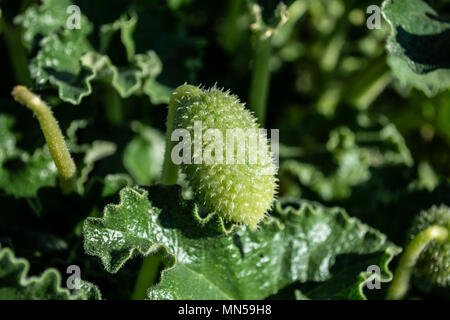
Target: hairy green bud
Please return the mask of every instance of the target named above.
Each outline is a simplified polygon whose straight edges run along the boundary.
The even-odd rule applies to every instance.
[[[189,161],[181,163],[181,168],[194,192],[197,200],[201,203],[211,212],[215,212],[221,217],[228,221],[245,224],[256,227],[267,211],[271,208],[277,188],[276,174],[276,168],[273,162],[266,134],[260,130],[257,120],[244,106],[237,97],[214,87],[206,90],[190,85],[182,85],[173,92],[170,103],[175,106],[174,119],[174,129],[186,129],[192,139],[187,145],[185,140],[184,151],[192,151],[189,157]],[[256,151],[251,148],[255,146],[251,137],[256,138],[258,142]],[[234,133],[244,133],[245,136],[235,137]],[[257,155],[257,161],[250,161],[250,157]],[[243,148],[243,154],[239,152],[239,148]],[[246,159],[241,158],[244,153]]]
[[[415,274],[420,277],[429,281],[437,285],[445,287],[450,286],[450,238],[448,234],[450,231],[450,208],[444,205],[438,207],[434,206],[427,211],[423,211],[414,219],[413,224],[408,236],[411,241],[417,234],[431,226],[440,226],[447,230],[447,237],[442,241],[433,241],[428,244],[421,253],[418,259],[415,269]]]

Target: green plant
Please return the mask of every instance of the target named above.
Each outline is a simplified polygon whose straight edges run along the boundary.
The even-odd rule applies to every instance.
[[[384,19],[380,30],[368,30],[365,21],[369,1],[340,0],[250,1],[210,1],[194,0],[111,2],[79,0],[46,0],[36,1],[2,2],[0,9],[0,62],[4,83],[0,95],[0,299],[445,299],[449,297],[448,259],[450,188],[450,107],[448,43],[448,1],[414,0],[385,0],[382,9]],[[75,265],[81,270],[80,288],[65,288],[68,267]],[[67,28],[67,7],[74,4],[80,7],[80,29]],[[279,129],[279,145],[270,143],[264,128]],[[279,169],[273,164],[274,147],[279,148]]]
[[[239,163],[238,155],[239,141],[235,149],[234,140],[231,153],[224,152],[222,141],[219,146],[214,146],[211,138],[221,138],[227,136],[228,129],[254,130],[257,141],[266,140],[265,136],[261,134],[254,118],[244,107],[235,96],[215,88],[204,90],[191,85],[182,85],[172,92],[168,113],[165,156],[162,177],[162,182],[166,184],[176,184],[178,175],[178,166],[174,164],[173,153],[181,151],[175,148],[175,143],[172,137],[175,129],[187,129],[189,140],[181,142],[183,152],[188,154],[182,156],[187,161],[181,167],[194,191],[197,201],[203,204],[208,212],[216,214],[227,221],[249,225],[255,228],[273,204],[276,189],[275,168],[266,142],[259,143],[257,152],[259,157],[256,164],[249,164],[249,159]],[[159,261],[151,256],[145,259],[136,286],[134,298],[142,298],[146,289],[155,279]],[[224,153],[228,156],[232,156],[235,163],[229,164],[224,161]],[[209,136],[209,141],[206,134],[209,128],[215,130],[213,136]],[[202,138],[197,141],[199,133]],[[244,149],[244,157],[248,155]],[[199,123],[201,128],[195,128]],[[259,199],[254,202],[250,199]]]
[[[225,220],[236,223],[241,223],[256,227],[270,208],[274,200],[276,188],[275,168],[266,138],[259,130],[256,119],[244,107],[237,97],[227,92],[214,88],[203,90],[191,85],[183,85],[173,91],[169,108],[167,141],[170,141],[174,130],[185,127],[193,138],[187,149],[193,151],[192,156],[188,155],[187,163],[183,163],[181,167],[199,202],[204,204],[207,210],[212,213],[216,213]],[[250,150],[250,145],[253,141],[245,142],[244,154],[238,154],[243,141],[237,141],[236,146],[232,136],[228,134],[227,130],[241,130],[247,134],[243,138],[255,139],[255,149]],[[172,155],[179,150],[171,148],[174,143],[172,141],[166,148],[166,158],[165,163],[173,163]],[[166,165],[164,174],[177,176],[168,172],[177,168],[167,169],[171,165]],[[249,161],[255,151],[257,158],[254,164]],[[224,141],[214,141],[226,137],[227,146],[222,146]],[[196,141],[198,134],[203,135],[203,141]],[[211,129],[215,131],[209,131],[210,135],[205,134]],[[202,127],[196,128],[197,123]],[[221,143],[214,146],[215,142]],[[237,140],[243,137],[237,136]]]
[[[249,106],[255,113],[261,124],[265,125],[267,103],[270,84],[273,49],[274,46],[282,46],[292,31],[293,26],[305,12],[304,5],[299,1],[293,1],[289,8],[282,2],[279,3],[268,23],[264,21],[262,13],[262,7],[254,1],[249,0],[247,3],[253,21],[250,27],[253,34],[254,45],[252,67],[252,75],[249,96]]]

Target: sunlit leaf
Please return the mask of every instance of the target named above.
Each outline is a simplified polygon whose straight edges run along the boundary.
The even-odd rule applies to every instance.
[[[342,209],[325,207],[307,202],[278,202],[270,216],[262,223],[260,230],[252,231],[245,227],[227,235],[219,228],[217,217],[199,218],[195,203],[181,199],[179,187],[155,185],[145,190],[138,188],[121,190],[121,204],[106,206],[103,218],[88,218],[84,227],[85,249],[88,254],[100,257],[107,271],[117,273],[126,261],[137,254],[157,254],[165,265],[161,281],[148,291],[150,299],[263,299],[275,294],[289,285],[299,285],[306,282],[318,282],[317,291],[323,281],[334,288],[328,291],[327,298],[364,298],[363,285],[370,277],[366,272],[368,265],[378,265],[382,271],[380,282],[390,281],[392,276],[387,267],[388,261],[399,252],[398,248],[387,241],[385,236],[357,220],[348,216]],[[346,264],[337,263],[345,258]]]

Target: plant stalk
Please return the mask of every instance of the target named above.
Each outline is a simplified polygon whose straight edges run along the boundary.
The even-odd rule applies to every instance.
[[[17,27],[11,26],[5,21],[0,17],[0,23],[3,30],[5,44],[9,54],[11,64],[11,68],[13,72],[15,78],[18,83],[21,83],[27,86],[31,86],[32,82],[30,76],[28,68],[28,60],[27,55],[25,49],[22,44],[21,39],[21,35],[20,31]]]
[[[62,190],[66,194],[70,193],[76,189],[76,166],[66,145],[64,138],[57,122],[51,110],[39,96],[33,93],[23,86],[19,85],[13,88],[12,94],[15,100],[32,110],[36,115],[48,146],[51,155],[57,168],[60,178],[60,182]]]
[[[153,255],[149,255],[144,258],[136,282],[136,283],[132,298],[134,300],[143,300],[147,298],[147,291],[149,287],[153,284],[157,277],[161,261],[158,256]]]
[[[124,124],[125,117],[123,105],[122,100],[120,96],[115,89],[108,85],[104,87],[103,96],[103,100],[105,109],[105,113],[106,117],[111,125],[115,127],[120,126]]]
[[[401,258],[395,271],[393,280],[390,287],[389,287],[386,299],[389,300],[399,300],[404,298],[409,286],[409,281],[414,267],[420,254],[430,241],[434,240],[440,242],[445,241],[448,236],[448,232],[445,228],[435,225],[429,227],[421,232],[410,242]]]
[[[245,3],[240,0],[229,0],[227,6],[224,21],[222,27],[223,28],[221,37],[221,41],[224,48],[229,52],[234,52],[239,45],[239,41],[243,35],[242,31],[240,27],[239,21],[243,6]]]
[[[176,142],[171,141],[172,132],[174,129],[174,118],[176,110],[175,101],[171,100],[168,107],[168,113],[166,129],[166,145],[161,182],[164,184],[176,184],[178,177],[178,166],[174,164],[171,158],[171,151]],[[146,256],[145,256],[137,278],[134,292],[132,298],[134,300],[141,300],[147,298],[147,290],[156,280],[161,262],[159,258],[155,255],[151,254]]]
[[[171,158],[171,151],[177,142],[171,140],[171,136],[174,129],[174,119],[176,111],[176,103],[171,98],[168,108],[168,114],[166,127],[166,144],[162,174],[161,182],[164,184],[176,184],[178,177],[178,165],[174,164]]]
[[[254,112],[259,121],[262,126],[265,124],[266,110],[270,80],[270,72],[269,61],[272,53],[271,40],[270,36],[259,35],[257,38],[254,54],[254,58],[252,70],[252,77],[250,89],[249,103],[250,107]]]

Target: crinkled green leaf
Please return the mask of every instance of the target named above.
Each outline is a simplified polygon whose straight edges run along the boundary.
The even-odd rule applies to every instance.
[[[113,142],[98,140],[96,140],[91,143],[93,144],[88,145],[84,156],[83,161],[84,166],[80,169],[80,175],[78,179],[78,184],[82,191],[83,186],[88,180],[89,173],[94,169],[95,162],[112,155],[116,152],[116,146]]]
[[[450,50],[450,20],[447,15],[432,7],[424,0],[387,0],[383,2],[383,15],[391,26],[391,35],[388,40],[387,49],[391,55],[398,58],[389,60],[389,63],[397,77],[405,84],[423,90],[427,95],[431,96],[442,90],[450,88],[450,58],[448,54]]]
[[[0,114],[0,188],[7,194],[13,195],[17,197],[23,197],[34,196],[40,188],[56,185],[57,177],[57,170],[47,148],[40,149],[36,149],[32,155],[16,147],[17,139],[16,135],[12,132],[13,118],[4,114]]]
[[[266,23],[265,19],[264,21],[263,12],[264,8],[257,3],[259,2],[253,0],[249,0],[248,3],[251,18],[252,22],[251,27],[252,31],[264,37],[269,37],[276,33],[288,20],[287,7],[283,2],[279,3],[273,12],[273,15],[268,18]]]
[[[154,51],[150,50],[145,54],[137,54],[135,57],[136,64],[141,68],[143,81],[141,90],[143,94],[148,96],[152,104],[156,105],[159,104],[166,104],[169,102],[172,89],[158,82],[156,79],[162,72],[162,65],[161,61],[158,56]]]
[[[130,17],[127,14],[123,15],[117,20],[110,24],[102,25],[100,32],[100,52],[105,53],[110,46],[113,36],[116,32],[120,32],[120,38],[127,54],[127,57],[130,62],[134,62],[142,71],[142,77],[143,79],[141,91],[149,97],[152,104],[156,105],[169,102],[170,94],[171,89],[163,85],[156,81],[156,77],[162,72],[162,64],[157,54],[153,51],[148,51],[147,54],[135,54],[135,44],[132,36],[138,21],[138,16],[135,12],[131,12]]]
[[[138,184],[147,185],[159,178],[162,168],[164,158],[165,140],[164,135],[160,132],[152,128],[145,126],[138,122],[132,122],[132,128],[137,134],[128,144],[125,149],[123,155],[123,162],[125,167],[137,182]]]
[[[136,65],[142,70],[141,72],[143,77],[148,77],[152,78],[152,79],[156,77],[161,73],[162,69],[162,65],[160,60],[155,52],[150,50],[145,54],[138,54],[134,57],[136,62]]]
[[[67,21],[71,14],[66,12],[68,8],[73,2],[69,0],[43,0],[41,5],[32,5],[22,14],[15,18],[15,23],[21,24],[24,29],[23,36],[23,42],[27,48],[31,49],[34,40],[37,35],[46,36],[50,35],[59,30],[66,28]],[[88,34],[92,31],[92,26],[85,16],[81,14],[80,29],[69,30],[70,32]]]
[[[92,49],[84,34],[77,31],[67,30],[60,34],[51,34],[43,39],[40,44],[42,48],[30,64],[30,73],[38,85],[42,86],[48,83],[58,88],[59,97],[63,100],[75,104],[79,104],[82,98],[90,94],[91,90],[90,80],[94,78],[94,70],[84,67],[80,62],[80,58],[87,52]]]
[[[438,93],[438,91],[446,89],[450,87],[450,71],[446,69],[440,69],[424,74],[419,74],[412,71],[407,62],[399,57],[390,55],[388,58],[387,62],[394,72],[403,87],[414,87],[421,90],[429,97],[431,97]]]
[[[113,65],[108,57],[94,52],[89,52],[81,58],[82,65],[92,70],[93,72],[93,78],[111,83],[111,84],[119,93],[123,97],[127,97],[133,94],[140,92],[141,87],[145,84],[145,93],[149,95],[151,100],[153,96],[157,100],[161,95],[165,95],[166,93],[161,93],[157,91],[153,94],[152,86],[148,87],[147,81],[154,81],[154,78],[161,72],[161,64],[159,59],[153,51],[150,51],[145,54],[140,54],[135,56],[135,65],[127,67],[119,68]],[[165,102],[169,98],[162,98]]]
[[[118,68],[111,63],[109,57],[95,52],[89,52],[81,58],[82,65],[92,70],[93,71],[93,75],[92,79],[96,78],[106,82],[110,82],[112,86],[116,89],[122,97],[127,97],[137,91],[140,86],[141,77],[138,68],[133,67],[129,68]]]
[[[0,250],[0,300],[101,300],[101,294],[96,286],[88,282],[81,280],[81,289],[75,290],[72,294],[68,289],[61,287],[61,274],[55,269],[47,269],[43,274],[38,277],[28,277],[29,265],[27,260],[20,258],[16,258],[11,250],[7,248],[0,249]]]
[[[439,12],[434,9],[424,0],[386,0],[383,5],[383,13],[393,29],[388,46],[389,51],[393,54],[403,57],[408,63],[413,71],[417,73],[424,73],[443,68],[447,69],[450,68],[450,57],[446,54],[450,48],[449,46],[450,32],[450,21],[443,12]]]
[[[135,55],[135,46],[134,41],[132,37],[138,19],[135,13],[128,19],[127,15],[123,15],[117,20],[110,24],[102,25],[100,31],[100,48],[101,52],[105,53],[108,47],[110,47],[111,41],[115,33],[119,31],[121,40],[126,50],[128,59],[132,60]]]
[[[335,264],[332,268],[333,277],[332,278],[317,285],[313,288],[303,288],[303,294],[310,299],[328,299],[332,297],[335,299],[345,299],[360,300],[366,298],[364,293],[368,284],[373,284],[379,280],[381,288],[387,287],[384,283],[388,282],[392,280],[393,275],[388,266],[394,256],[400,253],[401,249],[397,247],[388,247],[386,250],[360,256],[356,259],[350,255],[345,255],[337,258]],[[380,275],[372,270],[368,270],[367,266],[378,266],[380,269]],[[358,282],[354,279],[358,273]]]
[[[99,140],[95,140],[89,147],[85,155],[84,159],[84,163],[88,166],[90,166],[95,162],[103,158],[112,154],[116,151],[116,146],[113,142]]]
[[[66,24],[69,14],[65,11],[73,2],[66,0],[45,0],[41,6],[31,6],[21,15],[16,18],[16,23],[21,24],[24,29],[24,43],[30,48],[37,35],[43,36],[39,43],[39,50],[29,65],[31,77],[35,79],[38,86],[50,85],[55,86],[61,99],[74,104],[79,104],[82,98],[91,93],[90,81],[93,77],[93,71],[82,66],[80,62],[81,56],[92,49],[87,37],[92,30],[92,26],[85,16],[81,16],[80,29],[67,29]]]
[[[170,94],[172,90],[172,89],[158,82],[154,79],[150,79],[152,78],[146,80],[144,84],[142,89],[143,93],[147,95],[149,98],[152,104],[156,105],[161,104],[168,104],[170,99]]]
[[[25,41],[29,46],[38,34],[44,37],[39,43],[39,50],[30,64],[30,72],[39,87],[49,85],[57,88],[61,100],[75,104],[80,104],[81,100],[92,93],[92,80],[101,81],[109,83],[116,89],[122,98],[128,97],[134,94],[146,94],[154,105],[168,102],[170,94],[168,88],[157,82],[156,77],[162,72],[162,64],[155,52],[151,51],[140,54],[135,54],[135,45],[132,35],[138,19],[134,12],[129,19],[125,14],[115,22],[102,26],[100,33],[100,52],[106,51],[115,32],[120,31],[122,43],[126,50],[129,64],[125,66],[115,66],[108,56],[95,51],[87,37],[92,29],[90,22],[83,16],[81,29],[66,29],[65,24],[68,16],[65,12],[71,1],[56,2],[51,0],[47,0],[41,7],[32,6],[22,15],[17,18],[17,23],[23,25]],[[29,21],[39,21],[43,19],[44,23],[37,23],[35,28]]]
[[[95,163],[103,159],[112,155],[116,152],[117,147],[115,143],[109,141],[95,140],[91,143],[79,144],[77,135],[81,130],[86,128],[89,124],[88,120],[85,119],[73,120],[66,132],[68,138],[67,140],[67,144],[72,154],[79,155],[83,155],[82,159],[79,164],[78,162],[79,174],[77,182],[80,193],[84,193],[84,186],[88,181],[89,175],[94,168]]]
[[[158,254],[165,266],[160,282],[148,291],[150,299],[264,299],[291,285],[299,285],[306,282],[322,283],[334,278],[345,279],[345,283],[339,283],[340,290],[331,290],[327,298],[342,297],[345,287],[349,288],[347,298],[365,298],[361,288],[368,278],[364,272],[370,264],[379,265],[382,272],[381,281],[390,281],[391,275],[385,265],[400,250],[389,242],[384,235],[346,214],[342,209],[325,207],[307,202],[278,202],[270,217],[266,218],[259,230],[253,231],[245,227],[227,235],[221,230],[216,215],[200,219],[195,202],[182,200],[179,186],[154,185],[146,189],[136,188],[122,188],[120,204],[106,206],[103,218],[87,218],[84,227],[85,249],[88,254],[100,257],[107,271],[116,273],[127,260],[136,254]],[[353,265],[358,264],[361,268],[344,267],[334,271],[335,263],[344,256]]]
[[[361,114],[358,127],[352,130],[348,127],[339,127],[330,131],[328,140],[325,145],[316,145],[317,152],[330,156],[330,162],[316,164],[302,159],[290,159],[283,162],[281,166],[281,174],[287,174],[296,177],[301,186],[309,188],[324,200],[342,199],[350,195],[353,187],[363,183],[370,179],[371,175],[370,169],[387,166],[410,166],[414,163],[403,138],[394,125],[385,118],[380,118],[374,123]]]
[[[159,59],[153,51],[135,56],[134,63],[126,67],[117,67],[112,64],[108,56],[92,51],[86,52],[85,39],[78,39],[83,43],[71,42],[63,42],[56,34],[43,39],[43,48],[32,63],[31,70],[33,76],[41,86],[48,82],[58,88],[59,95],[62,100],[75,104],[79,104],[82,98],[92,94],[92,80],[110,83],[118,92],[124,98],[140,92],[141,88],[155,104],[168,101],[169,93],[163,90],[163,86],[156,82],[155,77],[161,72],[161,64]],[[69,56],[67,50],[74,46],[78,51]]]

